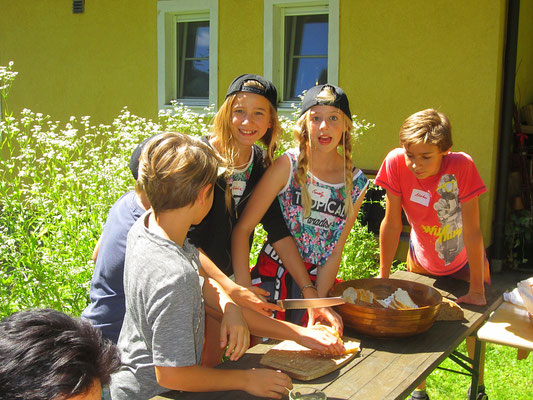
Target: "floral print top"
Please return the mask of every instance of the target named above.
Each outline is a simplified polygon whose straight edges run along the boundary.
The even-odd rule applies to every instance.
[[[319,180],[308,171],[307,186],[312,202],[311,211],[309,217],[304,217],[301,195],[301,189],[295,179],[299,149],[290,149],[284,153],[289,159],[291,163],[291,173],[285,187],[279,192],[278,197],[284,218],[288,228],[295,239],[298,248],[304,262],[320,266],[325,264],[336,245],[346,222],[345,205],[345,188],[344,183],[332,184]],[[368,184],[368,179],[359,168],[354,168],[353,175],[352,203],[357,200]]]

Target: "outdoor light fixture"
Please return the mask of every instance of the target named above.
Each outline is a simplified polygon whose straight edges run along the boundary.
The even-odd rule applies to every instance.
[[[84,11],[84,6],[85,0],[73,0],[73,13],[83,13]]]

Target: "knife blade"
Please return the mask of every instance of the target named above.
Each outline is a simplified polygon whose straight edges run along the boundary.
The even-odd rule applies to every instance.
[[[286,299],[277,301],[277,305],[284,309],[303,309],[314,308],[327,307],[344,304],[346,303],[342,297],[329,297],[327,298],[298,299]]]

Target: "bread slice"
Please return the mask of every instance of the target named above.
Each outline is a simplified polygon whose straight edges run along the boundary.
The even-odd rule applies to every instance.
[[[358,301],[362,301],[363,302],[373,304],[375,296],[369,289],[358,288],[349,287],[343,291],[342,297],[348,302],[354,304]]]
[[[388,304],[385,300],[377,299],[375,301],[376,303],[384,308],[388,308],[389,306],[389,302]]]
[[[438,313],[436,319],[438,321],[449,321],[464,320],[464,312],[462,308],[458,304],[451,300],[443,297],[441,305]]]
[[[409,309],[418,308],[418,305],[413,302],[407,291],[401,288],[398,288],[394,293],[394,299],[392,303],[390,304],[395,303],[398,309]]]
[[[354,304],[357,297],[357,293],[355,289],[353,287],[349,287],[343,291],[343,295],[342,296],[344,300],[348,303]]]

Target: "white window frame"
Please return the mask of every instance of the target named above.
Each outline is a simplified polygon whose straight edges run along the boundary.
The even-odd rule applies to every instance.
[[[327,82],[338,86],[339,56],[339,6],[340,0],[264,0],[264,76],[275,84],[278,90],[279,99],[283,99],[285,90],[284,67],[285,63],[284,46],[285,16],[295,15],[328,14],[328,73]],[[294,111],[292,107],[293,101],[280,101],[278,109],[283,115],[288,115]]]
[[[218,0],[159,0],[157,4],[158,9],[157,20],[158,62],[158,84],[157,93],[159,110],[172,108],[170,101],[174,99],[197,112],[204,113],[207,106],[216,106],[218,89],[217,84],[218,42]],[[210,32],[209,47],[209,99],[176,99],[177,61],[176,26],[177,22],[190,22],[208,19]]]

